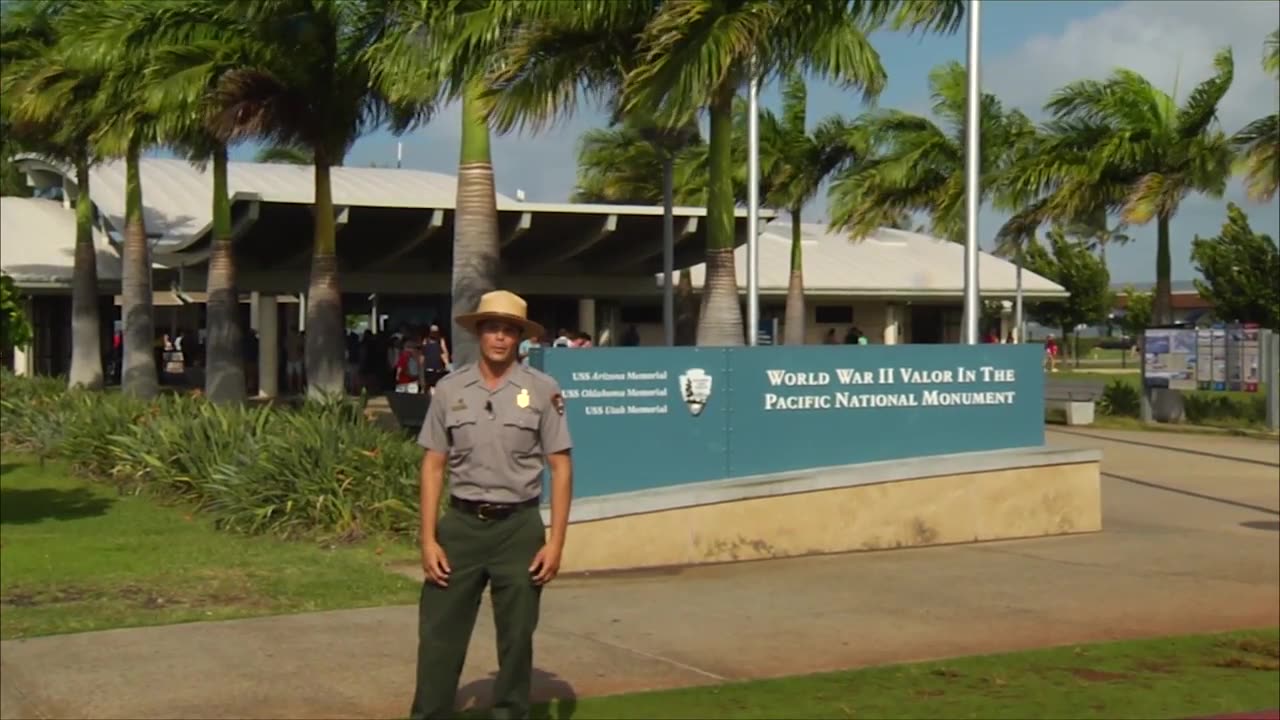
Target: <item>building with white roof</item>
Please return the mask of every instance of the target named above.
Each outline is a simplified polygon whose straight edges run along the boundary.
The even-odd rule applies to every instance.
[[[875,342],[958,342],[961,336],[964,246],[906,230],[879,228],[873,235],[857,240],[816,223],[802,223],[803,278],[808,319],[806,342],[820,343],[831,330],[842,341],[849,328],[855,326]],[[764,227],[758,244],[761,320],[776,319],[781,327],[790,271],[792,225],[777,219]],[[982,253],[979,262],[979,288],[983,300],[1011,301],[1017,294],[1018,274],[1015,264],[988,253]],[[1060,285],[1024,269],[1021,280],[1024,301],[1061,299],[1068,295]],[[744,244],[735,251],[738,288],[744,293],[747,286],[747,249]],[[695,292],[702,287],[706,267],[699,263],[690,269]],[[661,324],[637,325],[645,339],[661,338]],[[1000,337],[1008,335],[1010,316],[1006,306]]]
[[[662,208],[654,206],[524,202],[498,193],[496,198],[504,273],[500,284],[529,298],[531,315],[552,330],[562,327],[586,331],[606,343],[635,324],[645,344],[661,343]],[[375,317],[383,327],[436,322],[448,329],[456,178],[438,173],[403,169],[336,167],[331,170],[341,285],[347,313]],[[940,342],[958,338],[962,268],[962,247],[914,233],[884,230],[859,243],[809,223],[804,226],[806,292],[811,322],[806,335],[817,343],[830,328],[841,334],[855,324],[875,342]],[[279,329],[302,326],[312,244],[313,167],[308,166],[231,162],[228,172],[238,284],[243,294],[245,323],[256,329],[273,306]],[[200,327],[212,228],[212,170],[174,159],[145,158],[141,166],[144,215],[152,243],[157,305],[184,309],[157,318],[157,327]],[[74,242],[74,212],[68,204],[78,193],[71,169],[32,155],[17,158],[32,187],[57,200],[5,198],[2,269],[31,292],[47,298],[69,294]],[[120,245],[125,216],[125,162],[111,161],[92,167],[90,190],[99,242],[99,273],[104,293],[118,294]],[[789,269],[790,228],[766,209],[760,246],[762,316],[781,318]],[[701,287],[706,208],[676,207],[675,268],[690,268],[695,289]],[[982,294],[990,299],[1012,298],[1015,288],[1013,267],[986,253],[980,263]],[[1043,278],[1024,271],[1023,283],[1027,298],[1063,297],[1066,292]],[[745,291],[745,209],[739,208],[735,219],[739,287]]]

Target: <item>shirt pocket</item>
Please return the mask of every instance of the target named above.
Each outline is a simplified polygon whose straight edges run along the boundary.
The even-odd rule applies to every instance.
[[[502,438],[507,451],[517,455],[526,455],[535,454],[540,451],[539,416],[536,412],[523,412],[511,417],[504,418],[502,422]]]
[[[466,410],[448,412],[445,419],[445,426],[448,433],[451,446],[455,449],[462,451],[468,451],[473,450],[479,440],[477,426],[478,419],[474,412]]]

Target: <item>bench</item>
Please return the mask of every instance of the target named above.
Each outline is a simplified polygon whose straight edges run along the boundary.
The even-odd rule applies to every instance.
[[[1060,410],[1064,412],[1066,425],[1091,425],[1094,421],[1096,404],[1101,395],[1100,391],[1090,388],[1078,388],[1056,387],[1046,387],[1045,400],[1045,410]]]
[[[424,422],[431,396],[427,393],[403,393],[391,392],[385,394],[389,407],[399,426],[407,432],[416,435],[420,430]]]

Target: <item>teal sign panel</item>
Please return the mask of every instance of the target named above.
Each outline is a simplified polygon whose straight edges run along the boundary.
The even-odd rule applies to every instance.
[[[557,379],[563,389],[574,446],[576,496],[593,496],[784,471],[925,456],[1039,446],[1044,443],[1042,351],[1038,345],[982,345],[818,346],[735,348],[536,348],[530,361]]]

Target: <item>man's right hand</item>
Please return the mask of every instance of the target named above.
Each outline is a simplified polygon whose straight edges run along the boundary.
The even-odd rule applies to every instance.
[[[436,541],[429,541],[424,546],[422,556],[423,566],[427,580],[441,587],[447,587],[449,575],[451,571],[444,549]]]

